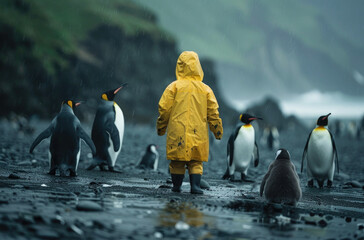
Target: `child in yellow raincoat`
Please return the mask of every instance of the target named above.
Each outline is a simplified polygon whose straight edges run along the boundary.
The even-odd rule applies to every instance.
[[[211,88],[202,82],[204,74],[197,53],[190,51],[185,51],[178,58],[176,69],[176,74],[177,80],[171,83],[165,90],[159,102],[159,116],[157,122],[157,131],[159,136],[163,136],[167,130],[167,144],[166,148],[167,154],[167,159],[171,161],[169,167],[173,184],[172,192],[180,192],[185,172],[186,166],[190,176],[191,193],[198,194],[203,194],[200,185],[201,178],[203,171],[203,162],[208,162],[209,146],[208,130],[207,123],[214,134],[216,139],[221,139],[223,134],[222,120],[219,116],[217,100]]]

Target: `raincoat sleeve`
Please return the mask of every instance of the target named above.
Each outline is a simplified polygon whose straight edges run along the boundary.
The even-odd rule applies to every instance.
[[[159,136],[163,136],[165,134],[169,120],[171,110],[174,102],[175,90],[174,84],[172,82],[165,90],[159,102],[159,116],[157,120],[157,132]]]
[[[208,90],[207,101],[207,122],[208,120],[210,130],[214,133],[215,138],[219,140],[222,138],[223,134],[223,130],[222,121],[220,117],[219,116],[218,108],[219,108],[216,98],[212,90],[210,89]]]

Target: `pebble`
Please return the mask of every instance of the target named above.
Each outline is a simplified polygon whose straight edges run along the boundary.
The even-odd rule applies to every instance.
[[[31,164],[31,162],[29,161],[20,161],[22,162],[18,162],[17,165],[20,166],[30,166]]]
[[[201,179],[200,183],[200,187],[203,189],[210,189],[210,186],[208,182],[203,179]]]
[[[357,223],[358,230],[363,230],[364,228],[364,223],[359,223],[358,225]]]
[[[321,227],[326,227],[328,225],[326,221],[324,219],[320,219],[322,220],[318,221],[318,225]]]
[[[56,232],[51,230],[45,229],[38,229],[37,232],[37,236],[44,239],[59,239],[59,234]]]
[[[82,211],[101,211],[103,210],[101,206],[97,203],[90,201],[81,201],[77,204],[76,208],[77,210]]]
[[[352,219],[351,217],[345,217],[345,221],[349,223],[353,220]]]
[[[73,231],[74,232],[79,235],[83,235],[83,231],[79,228],[73,224],[69,226],[69,229]]]
[[[188,230],[190,227],[188,224],[182,221],[180,221],[176,223],[175,228],[180,231]]]
[[[7,177],[10,179],[20,179],[20,176],[14,173],[12,173]]]
[[[352,187],[355,188],[362,188],[362,184],[357,181],[353,180],[354,181],[347,182],[343,185],[347,185]]]

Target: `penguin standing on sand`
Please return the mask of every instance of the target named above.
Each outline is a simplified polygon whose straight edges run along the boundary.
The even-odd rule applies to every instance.
[[[150,144],[149,146],[148,144],[146,151],[144,155],[138,164],[138,168],[149,169],[153,169],[155,172],[158,168],[159,154],[157,150],[157,146],[154,144]]]
[[[230,137],[228,141],[227,148],[227,169],[222,179],[229,179],[234,182],[234,175],[235,171],[241,172],[241,177],[242,181],[253,182],[247,178],[247,173],[250,163],[250,162],[254,160],[254,166],[257,167],[259,163],[259,150],[255,140],[255,136],[254,127],[250,123],[254,120],[262,118],[252,116],[249,114],[245,113],[240,116],[240,121],[244,123],[244,124],[237,127],[234,133]]]
[[[260,188],[260,196],[264,196],[268,202],[277,203],[282,203],[291,205],[295,206],[301,197],[302,193],[300,186],[300,181],[295,168],[291,161],[289,152],[285,149],[279,149],[276,154],[276,158],[270,165],[268,171],[265,175],[262,181]]]
[[[301,172],[303,171],[303,167],[304,159],[307,158],[307,168],[308,186],[313,188],[314,182],[315,178],[320,188],[322,188],[325,180],[327,179],[327,186],[331,188],[333,181],[335,168],[337,164],[337,170],[339,174],[339,169],[337,152],[335,142],[333,136],[327,127],[328,123],[328,117],[332,114],[330,113],[319,117],[317,121],[317,126],[310,134],[307,140],[304,150],[302,158],[301,167]]]
[[[32,153],[35,147],[43,140],[51,136],[49,151],[49,155],[50,169],[49,174],[54,175],[56,174],[56,170],[58,169],[61,176],[66,176],[69,170],[70,176],[76,176],[80,155],[81,145],[80,139],[83,139],[90,148],[94,154],[96,150],[94,145],[90,137],[86,133],[81,126],[79,119],[74,115],[73,108],[78,106],[81,103],[76,103],[71,100],[67,100],[62,103],[61,111],[59,113],[52,121],[49,127],[38,136],[30,147],[30,153]]]
[[[118,88],[111,90],[105,92],[101,95],[102,101],[97,110],[92,129],[92,139],[96,147],[96,154],[93,155],[93,160],[91,164],[87,169],[91,170],[97,166],[99,166],[100,170],[105,170],[105,166],[108,166],[108,171],[114,171],[114,167],[118,156],[120,152],[123,140],[124,130],[124,116],[122,111],[116,102],[114,102],[115,95],[124,87],[128,84],[125,83]]]

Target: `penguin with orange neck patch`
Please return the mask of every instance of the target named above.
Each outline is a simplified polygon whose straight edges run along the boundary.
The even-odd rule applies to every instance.
[[[251,161],[254,161],[254,166],[257,167],[259,163],[259,152],[258,145],[256,144],[254,127],[251,124],[251,122],[260,118],[253,116],[247,113],[245,113],[240,115],[240,121],[244,124],[237,127],[235,131],[230,137],[228,141],[227,148],[227,169],[222,179],[229,179],[234,182],[234,174],[236,171],[241,173],[241,180],[248,182],[255,182],[247,178],[247,172]]]
[[[49,151],[49,157],[50,169],[49,174],[54,175],[58,169],[61,176],[66,176],[68,171],[70,176],[76,176],[80,156],[81,144],[80,139],[84,140],[94,154],[96,150],[95,147],[91,139],[82,128],[79,119],[74,114],[73,109],[81,103],[76,103],[71,100],[63,101],[61,109],[59,113],[52,121],[49,127],[38,136],[30,147],[30,153],[32,153],[35,147],[43,140],[51,136]]]
[[[326,179],[327,181],[327,186],[331,187],[333,182],[334,174],[336,166],[339,174],[339,169],[337,152],[335,142],[332,133],[327,129],[328,121],[328,117],[332,114],[331,113],[319,117],[317,121],[317,126],[310,134],[307,140],[304,150],[302,158],[301,167],[301,174],[303,170],[304,159],[307,159],[307,167],[308,187],[314,187],[314,180],[316,180],[320,188],[322,188]]]
[[[96,154],[94,154],[92,164],[86,169],[91,170],[97,166],[99,166],[100,170],[105,170],[105,166],[108,166],[108,171],[115,171],[114,169],[116,161],[121,149],[123,140],[124,130],[124,116],[122,111],[116,102],[114,102],[115,95],[123,88],[127,85],[126,83],[115,89],[111,90],[105,92],[101,95],[102,101],[97,110],[92,129],[92,139],[96,147]]]

